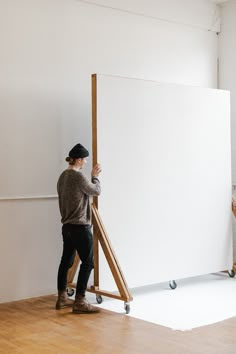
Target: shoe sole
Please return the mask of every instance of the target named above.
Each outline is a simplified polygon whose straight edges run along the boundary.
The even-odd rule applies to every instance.
[[[77,314],[87,314],[98,313],[101,311],[99,310],[91,311],[87,311],[73,310],[72,313]]]
[[[56,305],[55,309],[58,310],[66,308],[71,307],[74,305],[72,304],[67,304],[69,305],[57,306]]]

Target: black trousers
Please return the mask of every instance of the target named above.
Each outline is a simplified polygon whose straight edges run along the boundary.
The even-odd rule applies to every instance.
[[[64,291],[67,286],[67,276],[69,268],[71,267],[74,261],[76,250],[77,250],[81,263],[78,275],[76,290],[76,295],[84,295],[86,291],[88,282],[91,272],[94,267],[93,254],[93,237],[90,225],[85,225],[65,224],[62,226],[63,244],[63,251],[61,260],[58,271],[57,285],[58,291]]]

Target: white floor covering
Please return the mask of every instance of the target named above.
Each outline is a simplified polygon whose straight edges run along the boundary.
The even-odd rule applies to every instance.
[[[191,278],[176,281],[178,286],[175,290],[171,290],[168,283],[159,284],[147,287],[132,289],[133,300],[130,304],[130,314],[125,316],[130,316],[170,328],[174,330],[190,330],[194,328],[216,323],[232,317],[236,316],[236,278],[231,278],[225,273],[216,273],[207,275]],[[125,314],[124,306],[124,302],[119,300],[103,297],[103,303],[97,306],[112,311]],[[95,302],[94,295],[88,293],[89,301],[93,295],[93,303]]]

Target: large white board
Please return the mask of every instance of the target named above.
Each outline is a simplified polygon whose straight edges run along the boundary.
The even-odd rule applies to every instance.
[[[99,210],[115,252],[129,286],[134,287],[224,270],[232,268],[231,201],[230,109],[230,94],[226,91],[195,87],[163,84],[152,81],[97,75],[97,138],[98,160],[102,165],[102,193],[99,199]],[[101,251],[100,286],[113,291],[114,284]]]

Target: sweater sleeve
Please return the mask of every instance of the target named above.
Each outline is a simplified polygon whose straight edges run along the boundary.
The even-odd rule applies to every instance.
[[[88,178],[84,175],[81,172],[80,174],[80,187],[82,192],[89,196],[96,196],[100,195],[101,191],[101,188],[99,179],[96,177],[92,177],[92,181],[90,182]]]

